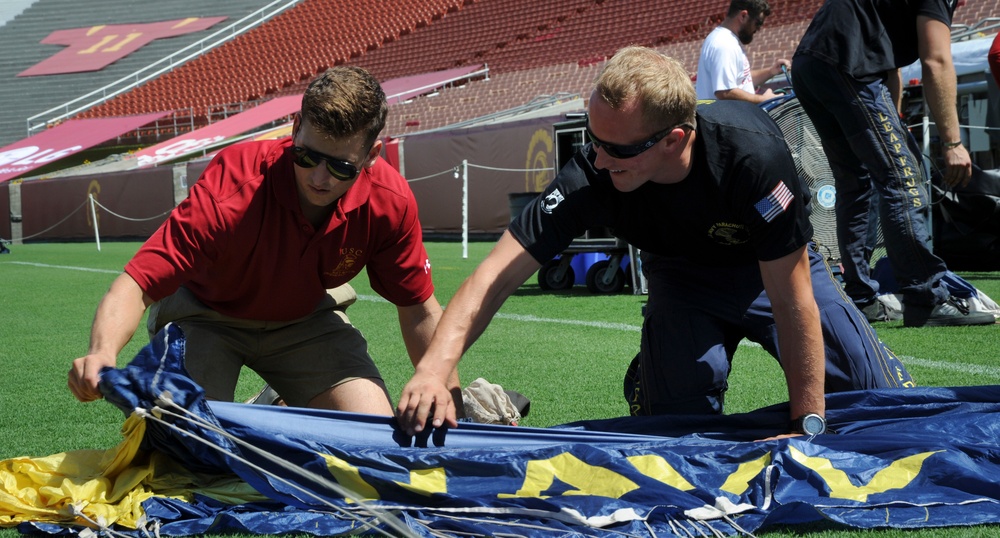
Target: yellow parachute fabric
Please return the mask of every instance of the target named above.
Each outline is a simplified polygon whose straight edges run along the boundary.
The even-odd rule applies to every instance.
[[[154,496],[173,497],[189,501],[198,493],[232,504],[264,500],[263,496],[234,475],[208,475],[193,473],[162,453],[139,450],[146,426],[145,420],[133,413],[122,426],[123,441],[116,447],[108,450],[78,450],[38,458],[20,457],[0,461],[0,527],[9,527],[28,521],[87,526],[92,527],[116,524],[133,529],[143,525],[144,513],[140,503]]]

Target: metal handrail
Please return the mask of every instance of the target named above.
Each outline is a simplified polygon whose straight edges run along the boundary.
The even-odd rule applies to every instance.
[[[93,107],[176,68],[183,64],[248,31],[298,3],[303,0],[276,0],[215,32],[165,57],[103,87],[83,95],[65,103],[30,117],[26,119],[28,137],[37,130],[47,125],[64,120],[80,112]],[[72,105],[91,98],[99,93],[100,97],[71,110]],[[46,117],[61,110],[66,110],[61,114],[41,122],[35,123],[39,118]],[[168,66],[160,68],[149,74],[141,75],[166,62]],[[175,58],[193,49],[199,49],[179,59]],[[114,92],[109,90],[119,86]]]
[[[956,42],[975,37],[989,30],[1000,28],[1000,18],[996,17],[987,17],[972,25],[953,25],[951,32],[951,41]]]

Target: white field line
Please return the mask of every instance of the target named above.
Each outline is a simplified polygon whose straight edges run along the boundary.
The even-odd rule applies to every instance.
[[[641,332],[641,326],[619,323],[565,319],[546,318],[530,315],[496,313],[495,318],[534,323],[549,323],[590,327],[613,330],[633,332]],[[962,373],[969,373],[987,376],[1000,379],[1000,368],[990,366],[932,360],[909,356],[899,355],[899,357],[904,363],[923,367]],[[380,296],[364,295],[358,295],[359,300],[375,302],[388,302]],[[740,346],[761,348],[759,344],[745,339],[740,342]]]
[[[636,325],[595,321],[549,318],[527,315],[497,313],[496,318],[533,323],[548,323],[581,326],[620,331],[641,332],[641,327]],[[1000,367],[960,363],[954,363],[901,355],[900,359],[906,363],[923,367],[992,377],[1000,379]],[[112,274],[119,274],[121,271],[80,267],[55,265],[15,261],[1,263],[6,263],[48,268]],[[388,302],[380,296],[359,294],[357,299],[368,302]],[[743,339],[740,345],[755,347],[761,347],[757,344]]]
[[[70,266],[53,265],[49,264],[15,261],[8,262],[0,262],[0,264],[8,264],[23,265],[46,268],[63,269],[79,271],[90,272],[113,274],[120,274],[122,270],[112,270],[91,268]]]

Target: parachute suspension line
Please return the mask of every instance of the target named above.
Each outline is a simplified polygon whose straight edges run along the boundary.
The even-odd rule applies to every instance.
[[[695,520],[695,524],[696,523],[700,524],[707,528],[711,533],[711,535],[717,538],[725,538],[726,534],[716,529],[707,521]]]
[[[736,530],[743,535],[753,538],[756,538],[755,535],[748,531],[747,531],[737,524],[735,520],[728,515],[724,515],[723,519],[728,523]]]
[[[89,523],[98,529],[97,531],[87,527],[78,533],[80,538],[91,538],[95,535],[105,534],[120,538],[130,538],[128,535],[114,531],[107,525],[102,516],[95,520],[86,515],[78,504],[73,504],[69,506],[69,510],[72,515]]]
[[[155,519],[151,521],[147,519],[145,512],[137,522],[140,526],[138,528],[146,538],[161,538],[160,532],[161,524],[159,520]],[[150,531],[150,526],[152,529],[152,534]]]
[[[188,418],[159,406],[165,404],[180,410],[187,414],[191,414],[171,401],[160,399],[157,406],[149,412],[145,409],[137,410],[141,416],[158,422],[175,431],[180,433],[232,458],[263,474],[270,476],[276,480],[313,498],[326,506],[333,511],[355,520],[365,528],[370,528],[377,532],[382,532],[374,525],[348,510],[331,503],[314,492],[269,471],[224,448],[161,419],[161,414],[191,422],[215,432],[263,456],[286,470],[321,483],[373,513],[375,518],[402,532],[408,537],[414,536],[409,528],[397,529],[397,525],[402,525],[392,515],[379,510],[356,498],[356,495],[335,482],[331,482],[326,478],[298,468],[239,439],[194,416]]]
[[[360,499],[357,495],[341,485],[327,478],[295,466],[262,450],[200,418],[172,401],[168,392],[156,401],[157,406],[150,410],[137,410],[142,417],[151,419],[235,459],[255,470],[271,477],[294,489],[298,490],[325,505],[333,511],[355,520],[366,528],[391,536],[403,536],[409,538],[419,538],[412,530],[391,514]],[[400,534],[389,534],[379,529],[375,525],[350,511],[336,505],[314,492],[275,474],[212,442],[194,435],[160,418],[162,414],[193,423],[216,433],[260,455],[278,465],[283,469],[326,486],[370,512],[374,518],[386,524]],[[180,410],[179,414],[164,407]]]
[[[441,512],[435,511],[435,516],[444,519],[444,518],[469,523],[478,523],[498,525],[503,525],[514,528],[522,528],[545,531],[551,533],[566,533],[565,529],[538,524],[520,523],[512,521],[500,521],[492,519],[487,519],[462,516],[458,516],[445,512]],[[607,529],[600,529],[600,536],[605,536],[613,534],[622,536],[628,538],[643,538],[637,535],[629,533]],[[488,535],[469,533],[463,533],[463,535],[479,537],[484,537]],[[650,536],[655,538],[655,534],[651,532]],[[574,521],[579,523],[579,521],[574,519]]]

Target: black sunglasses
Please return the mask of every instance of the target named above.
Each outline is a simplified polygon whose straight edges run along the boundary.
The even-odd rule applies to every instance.
[[[305,168],[313,168],[317,166],[322,162],[326,162],[326,168],[330,175],[341,181],[349,181],[354,179],[359,175],[360,171],[354,164],[334,158],[324,154],[305,147],[296,145],[291,147],[294,163],[299,166]]]
[[[601,140],[594,135],[588,123],[586,127],[587,136],[595,147],[603,149],[610,157],[617,159],[627,159],[632,158],[648,150],[676,128],[681,127],[693,128],[690,124],[684,123],[672,126],[655,134],[644,142],[632,145],[617,145],[608,143]]]

